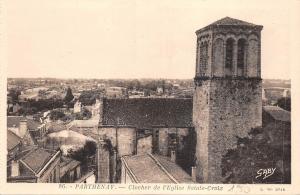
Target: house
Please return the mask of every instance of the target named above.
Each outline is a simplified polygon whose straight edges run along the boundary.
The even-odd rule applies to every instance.
[[[76,113],[80,113],[82,110],[82,105],[80,101],[76,101],[74,105],[74,109],[73,112]]]
[[[153,155],[149,153],[146,154],[130,156],[123,156],[121,159],[122,164],[121,177],[121,183],[180,183],[195,183],[195,177],[194,179],[188,174],[179,166],[175,163],[175,159],[170,158],[163,156],[157,155]],[[141,163],[143,164],[141,167]],[[194,176],[196,175],[192,174]]]
[[[62,157],[61,159],[60,168],[60,182],[63,183],[73,183],[77,180],[80,179],[82,175],[81,170],[81,162],[78,161],[71,158],[66,157]]]
[[[156,91],[158,95],[162,95],[164,91],[163,87],[157,87],[157,90]]]
[[[60,183],[60,162],[61,152],[58,150],[55,151],[42,148],[34,148],[28,153],[17,161],[13,161],[13,163],[7,168],[12,171],[8,171],[9,175],[7,177],[8,182],[16,183],[20,182],[25,183]]]
[[[106,89],[106,97],[113,98],[118,98],[125,97],[127,94],[127,89],[123,87],[109,87],[107,88]]]
[[[22,138],[17,135],[11,131],[9,130],[7,130],[7,160],[8,164],[13,160],[15,160],[16,159],[18,154],[20,153],[22,144]]]
[[[42,144],[44,136],[46,135],[47,131],[46,125],[43,123],[38,122],[32,119],[20,116],[8,116],[7,119],[7,129],[13,132],[17,135],[23,139],[23,143],[27,142],[26,145],[35,144],[41,143]]]
[[[8,108],[8,113],[13,113],[11,114],[16,113],[22,108],[18,103],[10,103],[9,105],[8,103],[8,107],[7,110]]]

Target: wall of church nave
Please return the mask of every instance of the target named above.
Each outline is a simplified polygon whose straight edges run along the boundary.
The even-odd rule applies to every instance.
[[[111,127],[100,127],[99,130],[99,135],[105,137],[111,141],[113,147],[117,147],[118,153],[119,156],[128,155],[132,155],[136,153],[136,132],[135,128],[123,127],[117,127],[119,128]]]

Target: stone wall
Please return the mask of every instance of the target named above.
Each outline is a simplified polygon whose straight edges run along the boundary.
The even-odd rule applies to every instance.
[[[198,179],[206,183],[221,183],[221,158],[226,152],[228,150],[236,147],[236,136],[241,137],[246,137],[251,128],[261,126],[262,120],[261,83],[261,79],[213,79],[200,81],[195,91],[194,98],[193,119],[197,135],[197,142],[196,151],[198,174]]]
[[[110,152],[104,142],[105,141],[101,141],[101,142],[97,144],[97,148],[95,158],[96,158],[97,168],[96,167],[97,178],[96,182],[99,183],[109,183],[110,181]]]
[[[159,131],[159,141],[158,146],[160,156],[161,155],[167,156],[168,154],[168,128],[160,128]]]
[[[128,155],[132,155],[136,153],[136,130],[135,128],[123,127],[117,127],[119,128],[111,127],[101,127],[100,126],[99,131],[100,136],[104,136],[111,141],[113,147],[117,147],[118,144],[118,154],[119,156]],[[118,139],[115,138],[118,137]]]

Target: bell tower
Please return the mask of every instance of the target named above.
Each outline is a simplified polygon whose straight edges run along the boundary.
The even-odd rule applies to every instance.
[[[195,90],[193,101],[193,122],[197,135],[196,157],[197,173],[197,180],[203,183],[222,183],[222,172],[221,167],[222,155],[225,155],[228,150],[236,146],[237,137],[246,137],[251,128],[259,127],[262,123],[261,54],[261,31],[263,26],[253,24],[232,18],[226,17],[196,31],[197,39],[196,59]]]

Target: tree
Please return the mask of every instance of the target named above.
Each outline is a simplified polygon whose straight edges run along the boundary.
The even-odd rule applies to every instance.
[[[291,98],[289,97],[283,97],[279,99],[275,105],[279,106],[281,108],[288,111],[291,111]]]
[[[62,112],[57,110],[52,110],[50,113],[50,119],[53,120],[57,120],[61,119],[62,120],[65,116],[66,115]]]
[[[70,87],[68,87],[65,98],[64,99],[65,103],[68,103],[72,101],[74,97],[72,93],[72,91]]]
[[[11,89],[9,92],[9,96],[11,97],[12,103],[14,103],[18,102],[18,96],[22,94],[21,93],[19,90]]]
[[[237,138],[237,147],[234,149],[230,149],[223,157],[221,166],[222,170],[222,175],[225,183],[290,183],[290,146],[286,145],[282,139],[280,144],[279,141],[273,141],[269,136],[270,129],[262,128],[255,128],[249,133],[249,137],[243,138]],[[259,169],[265,169],[268,168],[276,168],[276,172],[271,177],[265,178],[261,177],[257,177]],[[277,127],[276,132],[277,132],[281,129],[285,129],[285,130],[281,132],[286,132],[287,128],[286,130],[285,127]],[[285,137],[283,134],[279,137]]]
[[[90,160],[89,157],[93,155],[95,155],[97,147],[96,143],[92,141],[86,141],[86,142],[83,148],[81,148],[78,150],[69,149],[68,152],[68,157],[69,157],[76,160],[81,162],[82,164],[82,171],[85,172],[88,168],[91,162],[88,160]]]

